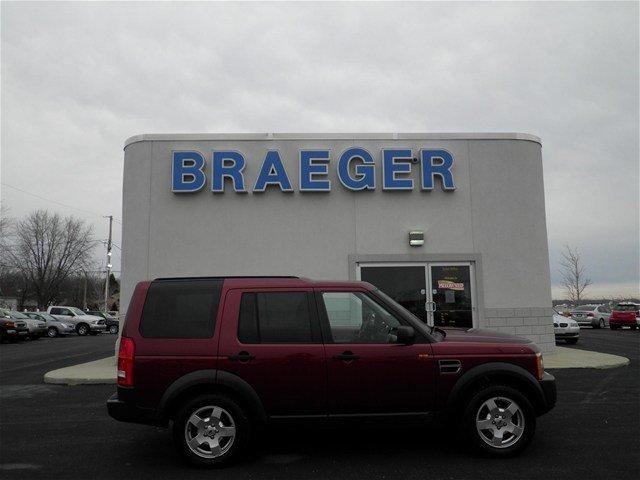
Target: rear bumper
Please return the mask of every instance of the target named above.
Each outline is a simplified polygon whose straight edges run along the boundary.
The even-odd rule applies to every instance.
[[[554,376],[544,371],[543,379],[539,381],[543,394],[544,401],[545,405],[543,405],[541,411],[537,412],[541,415],[551,410],[555,405],[557,401],[557,392],[556,381]]]
[[[610,319],[609,323],[610,325],[619,326],[636,326],[640,324],[637,320],[638,319],[629,320],[631,319]]]
[[[2,333],[7,339],[26,338],[29,334],[29,332],[27,328],[8,328],[2,330]]]
[[[120,399],[116,391],[106,402],[107,410],[108,414],[114,419],[123,422],[159,426],[166,426],[166,420],[158,418],[155,411],[140,408]]]

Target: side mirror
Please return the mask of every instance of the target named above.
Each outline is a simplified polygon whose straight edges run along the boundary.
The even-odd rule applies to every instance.
[[[409,344],[413,343],[415,336],[415,332],[412,326],[398,326],[395,333],[397,338],[397,343],[405,344]]]

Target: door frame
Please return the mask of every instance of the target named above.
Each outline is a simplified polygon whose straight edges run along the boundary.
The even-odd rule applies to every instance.
[[[432,300],[431,275],[430,267],[447,265],[462,266],[468,265],[470,269],[470,277],[472,300],[472,327],[477,328],[485,324],[484,317],[484,300],[482,280],[482,263],[480,254],[422,254],[418,255],[412,254],[372,254],[368,255],[349,255],[349,280],[360,280],[360,270],[362,266],[380,267],[423,266],[425,270],[425,284],[427,292],[427,302]]]

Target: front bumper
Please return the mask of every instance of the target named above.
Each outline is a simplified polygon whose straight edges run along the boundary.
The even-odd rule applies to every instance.
[[[557,392],[556,381],[554,376],[546,372],[544,372],[542,380],[539,381],[543,394],[545,404],[540,412],[537,412],[541,415],[551,410],[555,405],[557,401]]]
[[[580,332],[578,328],[577,331],[561,331],[555,332],[555,337],[560,339],[573,338],[579,338]]]
[[[40,337],[45,335],[46,333],[46,328],[34,328],[28,330],[28,333],[30,337]]]
[[[106,329],[106,325],[100,325],[90,324],[89,327],[91,331],[96,332],[104,332]]]

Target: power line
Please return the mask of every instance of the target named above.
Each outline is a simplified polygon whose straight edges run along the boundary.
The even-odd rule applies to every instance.
[[[58,201],[50,199],[28,191],[19,188],[8,184],[3,182],[0,183],[0,184],[20,192],[40,199],[49,202],[54,203],[67,208],[73,209],[78,211],[96,216],[103,218],[105,216],[95,212],[82,209],[74,206],[68,205]],[[120,221],[115,218],[114,219],[118,224],[123,225]]]

